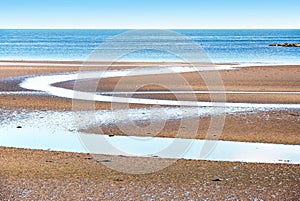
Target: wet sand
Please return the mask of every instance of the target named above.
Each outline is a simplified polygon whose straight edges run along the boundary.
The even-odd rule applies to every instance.
[[[300,110],[279,110],[257,111],[253,110],[252,112],[231,114],[226,114],[226,119],[223,132],[219,139],[225,140],[278,143],[291,144],[300,144],[299,132],[300,126]],[[274,92],[279,91],[290,91],[300,92],[300,66],[291,65],[289,66],[259,66],[219,71],[224,83],[225,89],[233,91],[257,91],[261,92],[266,91]],[[13,67],[9,66],[2,66],[0,61],[0,74],[3,78],[0,82],[0,91],[28,91],[18,86],[26,76],[43,74],[69,72],[75,71],[80,69],[79,62],[50,62],[51,64],[64,65],[72,65],[71,67],[65,66],[56,66],[49,68],[39,66],[41,62],[32,62],[37,65],[29,68],[24,64],[14,63]],[[72,100],[46,95],[35,96],[23,94],[0,94],[0,104],[2,108],[17,110],[25,108],[35,110],[72,110]],[[226,101],[231,102],[272,103],[300,103],[300,94],[226,94]],[[186,94],[148,94],[138,94],[131,97],[148,98],[189,100],[210,101],[211,97],[207,94],[188,95]],[[180,121],[171,119],[160,133],[149,133],[150,136],[175,137]],[[206,86],[201,77],[201,73],[182,73],[190,83],[195,90],[204,90]],[[116,125],[96,125],[83,131],[99,133],[99,128],[107,134],[124,135]],[[112,91],[120,78],[110,78],[101,80],[97,91]],[[196,138],[201,139],[205,138],[207,129],[211,121],[210,117],[199,117],[200,123]],[[141,76],[144,78],[134,77],[125,78],[122,90],[125,91],[134,84],[134,79],[139,79],[146,82],[151,80],[153,76]],[[126,109],[127,105],[118,104],[113,106],[109,103],[95,102],[95,110],[111,109],[117,107]],[[170,75],[158,75],[157,78],[165,80],[170,79],[168,86],[174,90],[183,90]],[[151,65],[151,63],[121,63],[111,67],[115,69],[146,65]],[[166,90],[161,87],[152,85],[148,85],[138,91],[161,90]],[[75,82],[65,82],[54,85],[66,88],[73,89]],[[130,104],[130,108],[149,107],[144,105]],[[185,138],[191,138],[195,136],[189,136],[189,128],[183,134]],[[82,104],[83,109],[87,103],[86,101],[77,101],[76,104]],[[176,65],[173,63],[155,63],[155,65]],[[213,96],[214,100],[218,100],[218,96]],[[23,77],[15,78],[16,74]],[[42,64],[47,66],[47,62]],[[138,122],[142,127],[142,123]]]
[[[1,153],[0,162],[1,166],[0,177],[0,196],[1,200],[73,199],[77,200],[90,198],[94,200],[105,199],[157,199],[161,198],[170,199],[210,199],[227,200],[232,199],[297,200],[300,196],[298,188],[300,172],[299,165],[240,163],[180,160],[162,171],[150,174],[133,175],[116,172],[108,168],[88,154],[80,154],[6,148],[0,148]],[[249,113],[230,114],[226,116],[225,129],[220,139],[228,140],[300,144],[299,136],[300,110],[275,110],[273,111],[256,111]],[[262,66],[260,67],[243,68],[236,70],[228,70],[220,71],[227,90],[271,91],[300,91],[300,66]],[[81,64],[76,62],[59,62],[63,66],[50,67],[41,67],[39,63],[33,67],[23,66],[18,63],[9,66],[1,65],[0,61],[0,91],[27,91],[17,86],[25,77],[33,75],[76,71],[80,67],[72,66],[67,68],[66,64]],[[25,109],[40,110],[72,110],[72,101],[47,95],[39,95],[41,96],[0,94],[0,104],[2,109],[19,110]],[[229,101],[269,102],[292,103],[300,103],[299,95],[282,96],[274,95],[244,96],[235,95],[229,97]],[[174,137],[174,128],[178,127],[178,121],[170,121],[168,125],[158,136]],[[210,121],[210,117],[202,117],[197,138],[202,139],[205,135],[205,131]],[[196,81],[195,74],[187,73],[183,75],[189,77],[193,88],[199,90],[205,89],[204,83]],[[101,85],[98,89],[107,91],[113,88],[117,82],[118,78],[102,79],[107,85]],[[112,124],[101,128],[109,132],[122,135]],[[110,109],[111,105],[107,103],[96,103],[96,109]],[[59,84],[67,88],[72,88],[73,82]],[[173,82],[173,90],[182,90]],[[152,86],[147,86],[143,90],[156,89]],[[136,78],[129,78],[128,83],[132,83]],[[142,105],[133,105],[130,107],[145,107]],[[202,96],[198,100],[204,100],[208,97]],[[96,128],[90,128],[89,132],[98,130]],[[113,68],[129,68],[122,66],[117,66]],[[56,62],[47,62],[42,65],[50,64]],[[169,75],[165,75],[162,79],[167,79]],[[158,98],[169,98],[164,95]],[[126,85],[122,90],[127,90]],[[186,137],[190,138],[187,132]]]
[[[195,118],[189,118],[189,120],[192,124],[199,121],[199,127],[195,134],[194,130],[182,125],[180,120],[169,120],[160,132],[151,132],[145,133],[141,136],[151,137],[177,137],[191,139],[201,139],[222,140],[231,141],[256,142],[286,144],[300,144],[300,138],[299,134],[300,126],[300,115],[299,110],[295,111],[270,111],[248,112],[240,112],[233,114],[226,114],[226,120],[222,132],[220,136],[213,133],[209,134],[208,129],[212,120],[210,116]],[[142,135],[139,133],[134,132],[135,128],[133,125],[132,127],[126,126],[130,132],[125,133],[120,129],[125,126],[121,124],[116,125],[114,124],[107,125],[96,125],[88,129],[81,130],[90,133],[104,133],[108,135],[115,135],[127,136],[129,135],[140,136]],[[134,126],[146,127],[150,123],[137,121]],[[156,123],[160,126],[160,121]],[[155,122],[151,123],[155,125]],[[178,131],[180,128],[180,134]]]

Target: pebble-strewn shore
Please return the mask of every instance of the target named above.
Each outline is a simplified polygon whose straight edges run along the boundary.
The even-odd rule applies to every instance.
[[[261,164],[232,162],[214,162],[202,161],[180,160],[165,169],[154,173],[133,175],[117,172],[108,168],[102,163],[96,161],[91,155],[83,154],[66,153],[43,151],[38,151],[8,148],[0,148],[1,155],[0,160],[1,171],[0,172],[0,200],[141,200],[162,199],[169,200],[173,199],[184,200],[264,200],[297,200],[300,196],[298,187],[300,170],[299,165],[279,164]]]

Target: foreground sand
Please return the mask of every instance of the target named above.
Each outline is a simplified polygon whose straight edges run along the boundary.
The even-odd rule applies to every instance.
[[[88,154],[83,154],[4,148],[0,148],[0,200],[113,200],[141,200],[166,198],[166,200],[175,199],[190,199],[197,200],[206,198],[210,200],[260,200],[298,200],[300,196],[298,188],[300,181],[300,166],[285,164],[268,164],[217,162],[202,161],[180,160],[165,169],[155,173],[135,175],[121,173],[111,170]],[[299,110],[265,111],[227,115],[222,140],[228,140],[299,144],[300,114]],[[280,67],[256,67],[246,68],[234,71],[221,71],[226,90],[293,91],[300,91],[300,66],[282,66]],[[39,96],[0,94],[0,108],[12,110],[72,110],[72,100],[43,95]],[[18,85],[24,78],[20,76],[76,71],[78,67],[67,67],[63,65],[49,68],[46,62],[42,65],[29,68],[18,63],[13,66],[0,65],[0,91],[23,91]],[[300,95],[280,96],[229,96],[229,100],[234,101],[294,103],[300,103]],[[170,121],[167,127],[157,135],[170,137],[174,136],[174,130],[179,124],[175,121]],[[210,121],[208,117],[203,117],[201,123],[197,138],[204,138],[206,129]],[[100,128],[108,133],[122,135],[113,124]],[[110,90],[116,83],[118,78],[104,80],[108,83],[98,90]],[[107,103],[96,103],[96,109],[110,109],[111,105]],[[205,89],[204,83],[192,82],[196,90]],[[74,83],[61,83],[62,87],[71,88]],[[90,128],[86,132],[97,132],[97,128]],[[75,62],[60,62],[64,64],[80,64]],[[132,107],[144,107],[141,105],[132,105]],[[194,77],[190,73],[183,76]],[[201,96],[199,100],[208,99]],[[151,85],[147,89],[153,89]],[[158,98],[170,98],[161,96]]]
[[[300,170],[298,165],[278,164],[263,164],[197,161],[185,160],[180,160],[165,169],[154,173],[133,175],[117,172],[109,169],[101,163],[94,160],[91,155],[85,154],[63,153],[44,151],[37,151],[7,148],[0,148],[1,155],[0,160],[1,171],[0,172],[0,199],[3,200],[158,200],[162,198],[166,200],[246,200],[297,200],[300,196],[298,187]]]

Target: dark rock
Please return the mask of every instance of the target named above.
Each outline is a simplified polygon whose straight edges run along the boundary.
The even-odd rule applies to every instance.
[[[216,178],[211,180],[217,182],[224,180],[223,179],[217,178]]]
[[[103,163],[113,162],[111,160],[105,159],[103,160],[97,160],[97,162],[105,162]]]
[[[121,181],[124,181],[126,179],[121,178],[117,178],[112,181],[119,181],[117,182]]]
[[[300,114],[298,114],[290,113],[289,115],[293,116],[300,117]]]
[[[22,128],[22,126],[18,126],[15,128]]]
[[[268,46],[275,46],[290,47],[300,47],[300,43],[284,43],[282,44],[271,44]]]

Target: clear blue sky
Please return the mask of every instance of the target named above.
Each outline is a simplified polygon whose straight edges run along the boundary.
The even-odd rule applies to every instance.
[[[200,29],[217,28],[300,28],[300,0],[0,0],[0,28],[105,28],[114,28],[137,29],[148,28],[167,29],[196,28]]]

